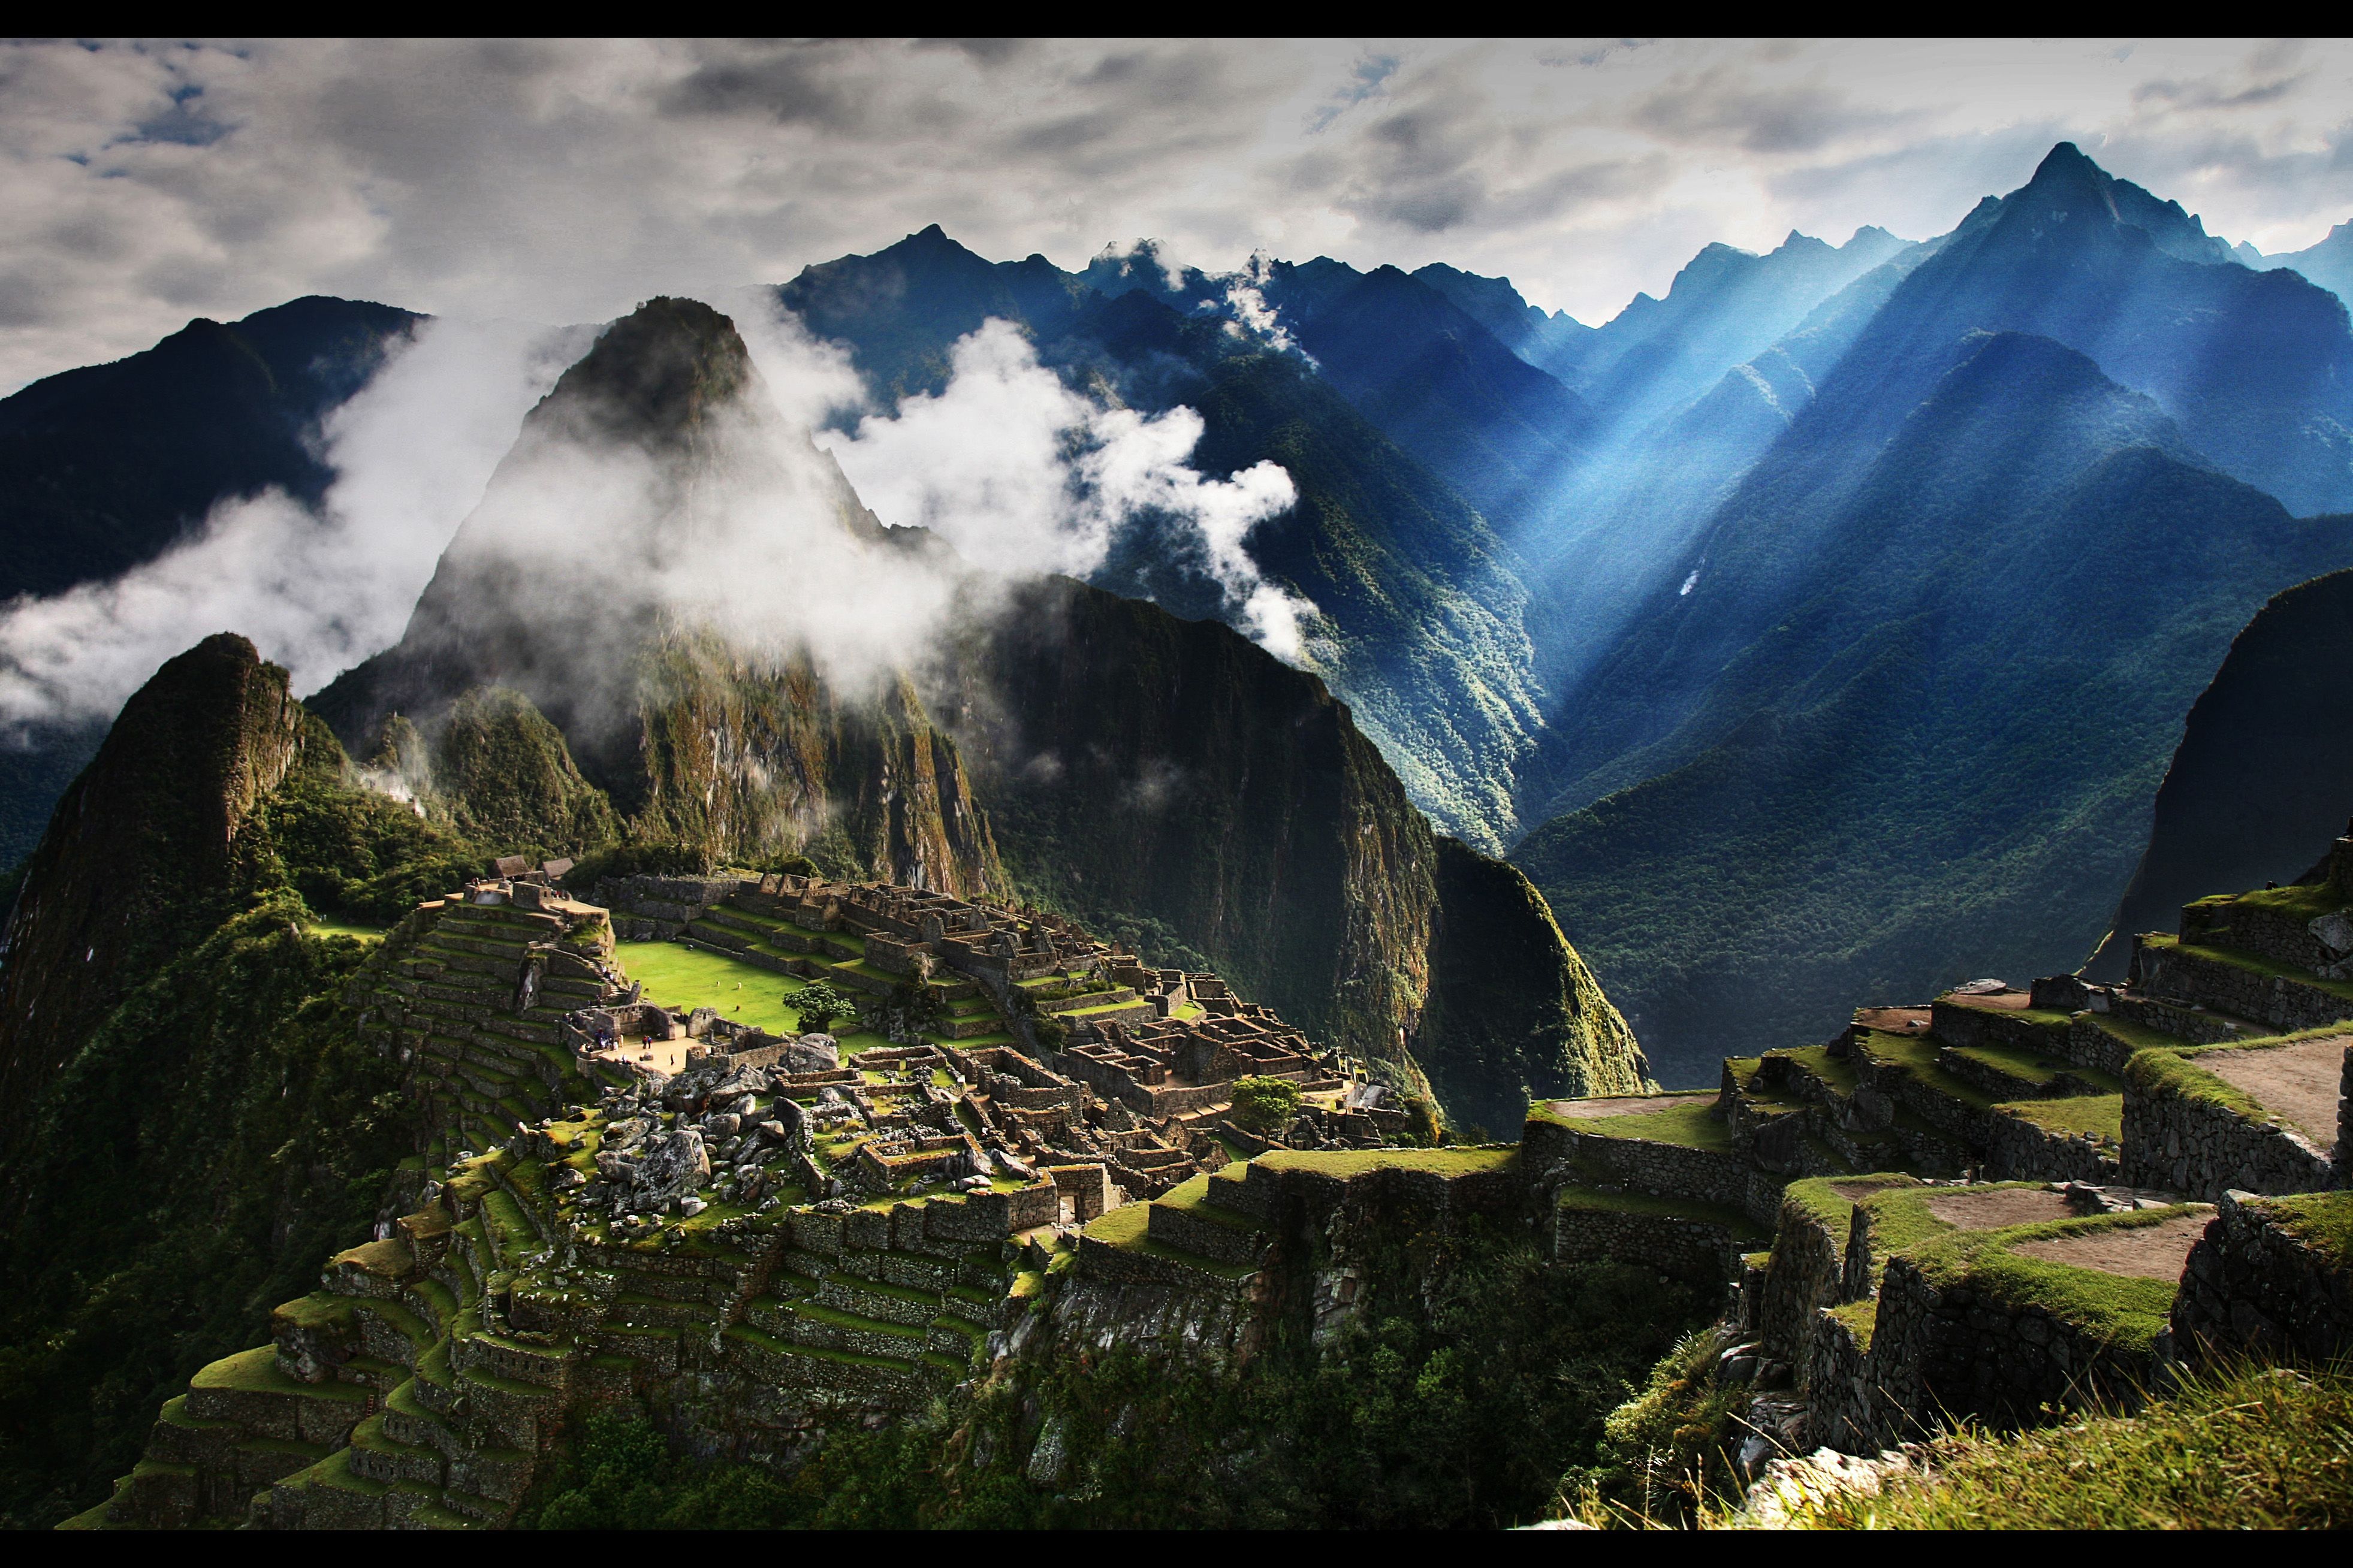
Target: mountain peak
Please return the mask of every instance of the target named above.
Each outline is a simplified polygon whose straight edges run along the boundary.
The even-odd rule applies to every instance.
[[[654,446],[682,440],[708,408],[733,398],[754,374],[749,353],[731,320],[698,300],[657,296],[610,326],[586,355],[565,373],[533,418],[559,414],[587,421],[601,436]]]

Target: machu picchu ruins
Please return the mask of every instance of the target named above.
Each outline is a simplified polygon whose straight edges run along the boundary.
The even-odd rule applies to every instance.
[[[1150,969],[1061,918],[899,887],[786,875],[606,879],[585,902],[561,882],[571,863],[509,858],[393,926],[353,986],[364,1037],[405,1067],[430,1131],[375,1239],[329,1259],[318,1293],[279,1309],[276,1343],[207,1367],[160,1416],[149,1454],[113,1505],[109,1522],[158,1527],[221,1519],[264,1495],[248,1521],[289,1528],[505,1522],[568,1414],[688,1373],[715,1377],[754,1426],[746,1452],[788,1459],[799,1434],[764,1405],[898,1411],[952,1387],[1055,1269],[1180,1281],[1231,1297],[1262,1245],[1269,1205],[1237,1160],[1281,1150],[1379,1151],[1406,1121],[1360,1065],[1323,1048],[1208,973]],[[662,1005],[615,962],[617,931],[856,993],[884,1032],[780,1034],[733,1021],[712,1005]],[[1237,1082],[1276,1079],[1294,1089],[1296,1114],[1252,1131],[1232,1120]]]
[[[2174,933],[2140,936],[2126,982],[1975,980],[1919,1005],[1867,1005],[1828,1044],[1726,1061],[1718,1089],[1536,1102],[1517,1147],[1416,1149],[1369,1074],[1204,974],[1153,968],[1050,913],[799,874],[603,879],[586,900],[519,858],[418,907],[388,931],[351,984],[367,1040],[402,1062],[429,1131],[371,1240],[328,1258],[317,1292],[278,1308],[272,1342],[206,1367],[158,1416],[145,1458],[89,1522],[156,1527],[220,1521],[289,1529],[504,1524],[543,1477],[566,1424],[662,1390],[676,1421],[735,1458],[789,1468],[843,1415],[889,1423],[976,1379],[1033,1376],[1038,1345],[1073,1331],[1214,1363],[1249,1355],[1273,1295],[1299,1287],[1319,1343],[1344,1329],[1376,1283],[1336,1236],[1402,1206],[1441,1233],[1523,1215],[1554,1267],[1631,1262],[1725,1302],[1709,1343],[1714,1378],[1748,1392],[1736,1470],[1769,1487],[1827,1451],[1869,1458],[1959,1419],[2007,1429],[2163,1389],[2169,1375],[2253,1353],[2336,1355],[2353,1343],[2335,1163],[2353,1061],[2353,837],[2306,884],[2199,900]],[[697,997],[658,998],[616,958],[620,935],[856,994],[833,1033],[770,1031]],[[1294,1085],[1298,1112],[1280,1126],[1238,1124],[1234,1085],[1248,1078]]]

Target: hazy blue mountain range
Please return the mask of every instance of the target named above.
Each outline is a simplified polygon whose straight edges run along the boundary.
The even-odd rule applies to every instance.
[[[1707,521],[1610,649],[1562,694],[1529,780],[1561,814],[1515,849],[1670,1076],[1729,1050],[1828,1031],[1857,994],[1914,995],[1951,976],[1936,966],[1966,951],[2025,972],[2073,968],[2098,941],[2146,833],[2147,804],[2189,706],[2247,616],[2274,592],[2353,558],[2353,535],[2339,519],[2295,523],[2287,512],[2345,503],[2344,393],[2353,344],[2341,302],[2295,276],[2238,267],[2179,209],[2113,180],[2063,145],[2020,192],[1987,202],[1899,279],[1866,274],[1868,318],[1809,378],[1810,395]]]
[[[2253,246],[2242,243],[2232,249],[2234,257],[2247,266],[2260,270],[2294,269],[2310,281],[2338,295],[2340,299],[2353,300],[2353,222],[2337,225],[2320,242],[2301,251],[2265,256]]]
[[[881,395],[941,385],[952,344],[993,315],[1028,327],[1045,362],[1150,411],[1187,404],[1207,421],[1195,466],[1220,476],[1270,458],[1284,466],[1301,490],[1300,506],[1254,534],[1249,548],[1261,571],[1318,605],[1329,646],[1316,666],[1388,756],[1415,798],[1447,830],[1492,850],[1514,836],[1514,767],[1532,748],[1542,709],[1522,565],[1473,503],[1425,458],[1476,447],[1538,466],[1565,460],[1547,426],[1576,417],[1575,400],[1436,294],[1394,271],[1370,279],[1331,262],[1314,263],[1278,286],[1301,299],[1304,343],[1331,371],[1227,330],[1225,317],[1200,309],[1225,297],[1198,274],[1176,290],[1155,266],[1099,263],[1090,274],[1121,290],[1107,296],[1082,275],[1055,273],[1041,258],[992,265],[932,227],[878,253],[813,267],[776,292],[819,335],[850,344],[859,369]],[[1117,592],[1147,594],[1190,616],[1221,613],[1215,587],[1175,565],[1148,532],[1123,541],[1096,582]],[[1430,376],[1444,377],[1445,397],[1429,394]]]

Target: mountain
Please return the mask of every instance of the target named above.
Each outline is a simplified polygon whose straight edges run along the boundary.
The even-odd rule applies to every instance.
[[[310,296],[224,324],[199,318],[143,353],[44,378],[0,401],[0,602],[20,595],[46,595],[114,577],[159,555],[200,524],[217,502],[274,488],[316,503],[332,477],[316,451],[319,422],[374,374],[390,347],[424,318],[408,311],[361,301]],[[0,866],[14,863],[33,850],[58,797],[90,759],[107,729],[102,722],[33,724],[0,750]]]
[[[1562,743],[1586,758],[1588,803],[1547,823],[1514,850],[1671,1081],[1688,1081],[1717,1056],[1824,1034],[1856,994],[1889,999],[1932,990],[1955,952],[2036,974],[2073,967],[2092,949],[2146,831],[2147,804],[2185,711],[2240,625],[2277,587],[2353,558],[2353,533],[2341,518],[2295,521],[2271,499],[2206,467],[2153,400],[2116,385],[2085,357],[2043,337],[1972,333],[1945,353],[1943,372],[1875,451],[1852,435],[1880,411],[1843,402],[1841,368],[1709,527],[1681,584],[1664,591],[1583,689],[1586,705]]]
[[[167,663],[129,702],[92,763],[63,795],[0,940],[0,1027],[7,1045],[0,1058],[0,1102],[15,1109],[0,1124],[0,1154],[18,1149],[30,1131],[23,1116],[100,1018],[148,979],[173,951],[172,928],[155,917],[164,911],[206,925],[227,909],[252,848],[239,842],[259,799],[279,784],[294,757],[298,724],[282,673],[264,665],[244,639],[224,634]]]
[[[2238,257],[2246,266],[2261,270],[2293,269],[2313,283],[2337,295],[2340,300],[2353,300],[2353,221],[2335,226],[2320,242],[2304,250],[2266,257],[2251,246],[2239,247]]]
[[[22,1529],[69,1515],[141,1451],[153,1410],[206,1361],[267,1333],[271,1304],[312,1288],[322,1256],[368,1234],[396,1165],[414,1152],[398,1096],[399,1064],[360,1045],[341,994],[366,950],[355,940],[318,935],[297,884],[353,888],[367,920],[405,906],[482,853],[354,782],[337,742],[243,638],[223,634],[166,663],[126,705],[43,837],[7,928],[0,989],[0,1520]]]
[[[1595,414],[1553,376],[1527,363],[1441,293],[1391,266],[1364,273],[1327,258],[1303,264],[1275,262],[1266,268],[1262,292],[1333,386],[1387,437],[1443,478],[1508,533],[1556,487],[1591,436]]]
[[[2195,700],[2155,801],[2146,848],[2089,972],[2097,976],[2121,976],[2134,933],[2171,929],[2183,904],[2216,892],[2299,879],[2321,846],[2345,832],[2353,809],[2353,710],[2337,673],[2353,654],[2353,572],[2337,571],[2272,597],[2240,631],[2211,682]]]
[[[159,554],[203,520],[216,501],[275,487],[305,502],[319,501],[332,477],[313,445],[318,422],[368,380],[390,346],[424,317],[388,306],[313,295],[225,324],[200,318],[151,349],[113,363],[72,370],[37,381],[0,401],[0,601],[19,594],[51,595],[79,584],[111,578]]]
[[[1005,613],[959,637],[934,709],[950,715],[1009,870],[1023,890],[1150,950],[1202,952],[1256,999],[1377,1059],[1396,1060],[1401,1046],[1452,1113],[1500,1129],[1519,1112],[1524,1084],[1638,1089],[1643,1075],[1639,1047],[1541,901],[1514,870],[1433,831],[1381,757],[1315,677],[1291,669],[1216,622],[1182,622],[1156,607],[1060,579],[1023,589]]]
[[[1758,256],[1724,244],[1709,244],[1678,272],[1663,300],[1639,293],[1622,312],[1596,331],[1568,382],[1590,405],[1605,411],[1610,430],[1628,435],[1701,397],[1728,371],[1755,358],[1797,329],[1815,310],[1855,279],[1899,254],[1907,244],[1883,229],[1865,226],[1841,247],[1792,231],[1775,250]]]
[[[445,553],[400,642],[334,682],[313,701],[358,755],[400,751],[396,722],[420,735],[437,787],[460,787],[453,821],[518,826],[513,804],[456,785],[447,729],[474,706],[509,716],[512,744],[530,750],[541,800],[573,801],[572,765],[634,840],[755,865],[804,854],[830,869],[975,896],[1023,890],[1178,960],[1195,952],[1306,1027],[1418,1080],[1425,1070],[1462,1113],[1503,1124],[1523,1083],[1640,1085],[1640,1052],[1537,902],[1460,876],[1452,913],[1441,910],[1440,842],[1385,762],[1315,676],[1289,668],[1232,631],[1065,581],[1018,588],[980,584],[921,530],[886,528],[869,514],[832,462],[771,411],[733,323],[702,304],[660,299],[613,326],[541,403]],[[1287,411],[1342,405],[1278,355],[1236,356],[1204,404],[1213,442],[1251,420],[1224,411],[1271,384]],[[1442,917],[1550,956],[1508,976],[1435,938]],[[1423,1027],[1432,988],[1486,1000]],[[976,608],[926,621],[920,606],[955,599]],[[1283,453],[1313,472],[1312,442]]]
[[[611,328],[536,408],[441,559],[399,642],[337,679],[314,700],[354,749],[373,752],[384,723],[398,713],[433,736],[467,693],[493,686],[520,693],[562,731],[583,773],[649,836],[719,857],[757,858],[816,849],[848,871],[968,895],[992,891],[1000,879],[951,742],[934,728],[903,679],[882,680],[875,700],[841,693],[814,668],[806,647],[771,638],[752,596],[790,591],[758,576],[805,547],[810,583],[871,551],[895,561],[905,549],[861,507],[835,466],[773,414],[733,323],[699,302],[657,299]],[[732,622],[750,634],[732,640],[718,629]],[[797,532],[770,531],[787,518]]]
[[[1915,402],[1925,376],[1947,346],[1969,331],[2014,331],[2047,336],[2091,357],[2111,379],[2156,399],[2200,454],[2232,475],[2269,491],[2299,514],[2353,507],[2353,338],[2341,301],[2291,272],[2255,273],[2224,263],[2224,253],[2174,205],[2108,175],[2071,144],[2058,144],[2021,190],[1983,202],[1899,287],[1848,354],[1847,372],[1878,387],[1853,429],[1858,440],[1878,437]]]
[[[1444,297],[1461,311],[1475,320],[1522,359],[1563,379],[1572,379],[1597,330],[1559,310],[1546,312],[1526,302],[1507,279],[1482,277],[1437,262],[1413,270],[1411,277]]]
[[[1419,805],[1447,830],[1492,853],[1516,833],[1514,766],[1532,748],[1545,699],[1534,678],[1533,605],[1517,560],[1480,510],[1428,459],[1431,455],[1510,488],[1509,460],[1548,468],[1566,447],[1544,431],[1575,408],[1553,381],[1519,362],[1467,317],[1399,273],[1371,279],[1325,260],[1282,271],[1274,290],[1298,310],[1310,351],[1331,357],[1321,368],[1178,305],[1223,300],[1223,291],[1196,272],[1173,288],[1155,264],[1104,260],[1050,289],[1041,260],[990,264],[930,229],[881,251],[813,267],[775,293],[819,336],[846,343],[877,397],[936,385],[955,339],[996,314],[1026,327],[1047,364],[1146,412],[1191,405],[1207,426],[1192,464],[1220,476],[1269,459],[1282,465],[1299,489],[1299,506],[1254,530],[1245,547],[1262,574],[1318,606],[1311,660],[1378,742]],[[1093,581],[1118,593],[1147,595],[1191,616],[1237,613],[1205,578],[1173,563],[1166,544],[1149,533],[1119,542]],[[1430,396],[1424,377],[1442,380],[1445,396]]]

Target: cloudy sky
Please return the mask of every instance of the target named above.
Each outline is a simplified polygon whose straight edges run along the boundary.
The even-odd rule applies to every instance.
[[[888,243],[932,221],[993,258],[1042,252],[1065,267],[1148,235],[1175,260],[1227,268],[1257,250],[1414,267],[1434,258],[1513,278],[1534,301],[1604,321],[1640,289],[1662,293],[1681,262],[1711,239],[1765,249],[1793,227],[1839,241],[1867,222],[1917,238],[1947,229],[1979,196],[2021,184],[2052,141],[2074,139],[2105,166],[2202,214],[2211,230],[2275,251],[2303,248],[2353,215],[2353,47],[2340,43],[1700,43],[1696,42],[587,43],[79,42],[0,46],[0,142],[7,198],[0,231],[0,386],[140,349],[198,314],[227,320],[308,291],[368,297],[437,312],[558,322],[608,318],[656,291],[712,293]]]

